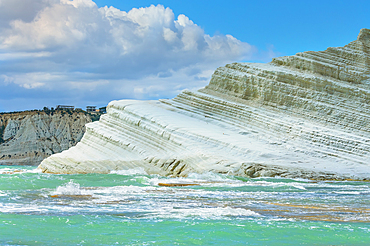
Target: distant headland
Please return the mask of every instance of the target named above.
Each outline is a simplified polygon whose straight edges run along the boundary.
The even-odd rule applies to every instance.
[[[13,112],[6,112],[0,113],[0,165],[39,165],[42,160],[51,155],[67,149],[77,144],[80,140],[85,132],[85,124],[99,120],[101,115],[105,113],[105,106],[96,110],[96,106],[87,106],[85,110],[72,106],[62,105],[58,105],[54,108],[45,107],[41,110],[33,110]]]

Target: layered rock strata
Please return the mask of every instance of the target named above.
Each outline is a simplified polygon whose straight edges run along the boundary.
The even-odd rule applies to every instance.
[[[39,167],[45,172],[56,173],[107,173],[114,170],[142,167],[150,174],[157,173],[162,175],[185,176],[193,172],[201,173],[209,171],[249,177],[267,176],[298,177],[314,179],[370,179],[370,29],[362,29],[357,39],[344,47],[330,48],[324,51],[299,53],[293,56],[276,58],[268,64],[244,63],[233,63],[217,69],[208,86],[196,92],[184,91],[172,100],[146,101],[134,101],[130,100],[114,101],[108,105],[108,113],[101,117],[100,121],[88,124],[86,133],[80,143],[66,151],[53,155],[42,162]]]
[[[0,165],[39,165],[43,159],[53,154],[58,153],[71,147],[76,145],[81,139],[85,131],[85,124],[92,121],[91,116],[83,112],[71,112],[57,111],[47,113],[43,111],[24,111],[26,112],[0,114]]]

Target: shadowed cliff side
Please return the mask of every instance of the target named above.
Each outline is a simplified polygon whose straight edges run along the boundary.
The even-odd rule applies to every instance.
[[[69,111],[57,110],[53,111],[47,110],[41,111],[36,110],[10,113],[0,113],[0,165],[39,165],[43,159],[53,154],[58,153],[75,145],[79,142],[85,132],[85,124],[92,122],[92,118],[97,117],[89,114],[83,111]]]

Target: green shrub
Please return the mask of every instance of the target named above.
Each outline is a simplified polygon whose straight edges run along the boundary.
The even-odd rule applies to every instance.
[[[101,114],[90,114],[90,115],[92,122],[97,121],[99,121]]]

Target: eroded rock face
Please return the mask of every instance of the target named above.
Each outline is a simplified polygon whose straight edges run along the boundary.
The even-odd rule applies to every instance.
[[[370,179],[370,45],[370,30],[362,29],[357,39],[344,47],[330,48],[324,51],[299,53],[293,56],[276,58],[269,64],[235,63],[227,65],[216,70],[208,86],[196,92],[184,91],[173,99],[146,102],[126,100],[111,102],[108,107],[108,114],[103,116],[100,121],[88,124],[86,133],[80,143],[67,151],[52,156],[43,161],[39,167],[45,172],[58,173],[87,173],[94,172],[105,173],[115,170],[142,167],[149,173],[157,173],[164,175],[185,176],[192,172],[200,173],[209,171],[250,177],[265,176],[299,177],[317,179],[340,179],[345,178]]]
[[[12,113],[0,115],[0,146],[0,165],[39,165],[43,159],[55,153],[58,153],[75,145],[82,137],[85,131],[85,124],[91,122],[91,118],[88,114],[75,112],[71,113],[58,111],[47,114],[42,111],[30,111],[28,112]]]

